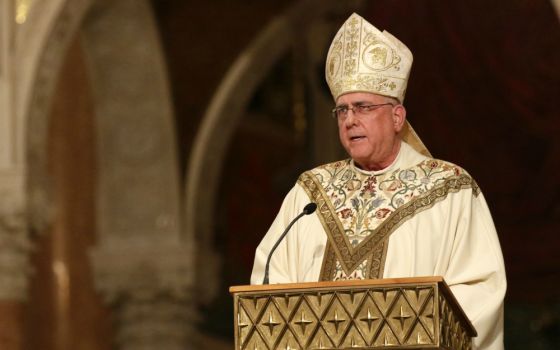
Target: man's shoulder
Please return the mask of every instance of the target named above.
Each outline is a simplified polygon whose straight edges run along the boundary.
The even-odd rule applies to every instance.
[[[421,154],[405,142],[402,142],[401,147],[401,151],[402,155],[401,164],[405,164],[404,167],[410,169],[415,168],[434,169],[447,175],[456,175],[454,176],[465,175],[470,176],[466,170],[460,166],[449,161],[435,158]],[[403,170],[403,167],[399,168]]]
[[[338,178],[342,178],[347,177],[342,174],[349,176],[350,172],[351,165],[351,159],[345,159],[320,165],[315,167],[300,174],[297,181],[299,185],[304,187],[309,186],[313,183],[319,186],[326,186],[330,179]]]
[[[449,186],[458,186],[462,188],[472,188],[474,194],[478,195],[480,189],[477,183],[471,175],[462,167],[449,161],[432,158],[427,158],[416,165],[408,169],[400,170],[401,173],[409,171],[413,171],[417,175],[424,176],[421,180],[423,182],[427,181],[432,182],[435,184],[441,184],[443,182]]]
[[[316,174],[324,172],[327,172],[338,171],[342,169],[350,167],[351,159],[343,159],[345,160],[340,160],[328,163],[322,164],[304,172],[300,176],[312,174]]]
[[[462,175],[469,176],[471,175],[462,167],[458,165],[448,161],[440,159],[432,158],[426,158],[412,167],[414,168],[419,168],[428,170],[432,172],[440,172],[448,176],[458,176]]]

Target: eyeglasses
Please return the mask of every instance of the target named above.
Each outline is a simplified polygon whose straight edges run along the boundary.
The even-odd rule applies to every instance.
[[[391,105],[392,107],[396,106],[392,103],[384,103],[382,104],[361,104],[352,106],[344,105],[336,107],[331,111],[333,118],[338,119],[345,119],[348,115],[348,111],[351,109],[355,116],[360,117],[366,116],[370,114],[370,112],[375,110],[383,106]]]

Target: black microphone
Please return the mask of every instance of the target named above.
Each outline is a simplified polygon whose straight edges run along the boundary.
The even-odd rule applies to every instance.
[[[311,202],[306,205],[301,213],[295,218],[291,221],[285,230],[276,242],[269,253],[265,267],[265,272],[263,281],[262,285],[269,284],[269,266],[272,255],[276,248],[286,235],[295,222],[301,218],[302,216],[311,214],[315,211],[317,207],[316,203]]]

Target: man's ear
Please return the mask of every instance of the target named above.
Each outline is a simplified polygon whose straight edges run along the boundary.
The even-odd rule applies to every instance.
[[[397,133],[401,131],[406,120],[406,110],[404,106],[400,104],[399,104],[394,107],[393,108],[393,119],[395,130]]]

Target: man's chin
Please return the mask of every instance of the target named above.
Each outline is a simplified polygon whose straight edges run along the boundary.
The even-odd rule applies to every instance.
[[[368,159],[367,158],[368,154],[367,154],[366,150],[363,149],[363,147],[355,146],[353,147],[348,147],[347,149],[348,155],[349,153],[350,157],[356,161],[361,159],[362,160]]]
[[[351,158],[357,166],[358,165],[359,165],[367,163],[367,157],[366,157],[362,155],[353,154],[349,154]]]

